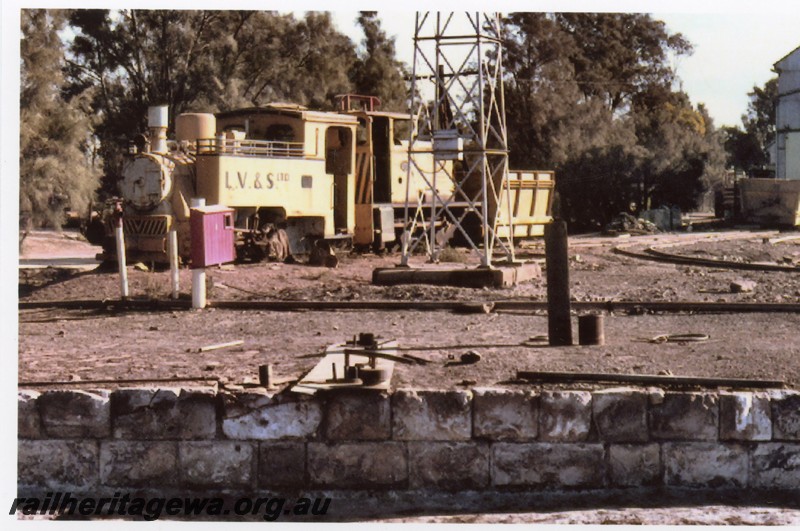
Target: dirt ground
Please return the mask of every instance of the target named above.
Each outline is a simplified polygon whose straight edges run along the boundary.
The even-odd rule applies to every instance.
[[[219,378],[229,384],[256,383],[258,365],[272,363],[276,377],[299,377],[319,362],[319,353],[329,344],[341,342],[361,332],[371,332],[385,339],[396,339],[406,352],[433,361],[428,366],[396,364],[393,387],[460,387],[514,385],[516,370],[607,372],[784,380],[789,387],[800,388],[800,315],[796,313],[717,313],[611,314],[605,316],[605,346],[548,347],[546,342],[530,340],[547,333],[547,318],[543,312],[521,311],[463,314],[444,311],[339,311],[185,310],[166,312],[116,312],[108,310],[69,310],[48,308],[19,311],[19,382],[116,380],[155,378]],[[579,236],[570,238],[571,294],[575,301],[697,301],[800,303],[800,272],[743,271],[645,261],[612,253],[615,246],[637,249],[659,245],[675,254],[800,266],[800,233],[740,230],[714,233],[687,233],[629,237]],[[384,287],[371,285],[372,269],[397,265],[399,255],[344,255],[337,269],[278,263],[221,266],[209,270],[209,300],[354,300],[456,300],[461,301],[546,300],[544,278],[509,289],[481,289],[418,285]],[[98,252],[74,233],[34,233],[25,240],[19,273],[19,301],[34,301],[119,298],[118,273],[83,265],[66,266],[70,257],[84,260]],[[130,293],[135,298],[167,299],[169,295],[169,272],[129,266]],[[647,341],[657,335],[708,334],[708,341],[654,343]],[[518,257],[543,262],[542,242],[525,243]],[[475,365],[448,364],[468,350],[476,350],[483,358]],[[731,282],[745,280],[756,282],[751,292],[732,293]],[[191,280],[189,269],[181,269],[181,296],[188,299]],[[200,353],[200,347],[241,340],[242,345]],[[478,262],[463,254],[455,256],[454,267],[471,267]],[[27,267],[39,259],[56,260],[58,267]],[[573,319],[573,332],[577,341],[577,319]]]
[[[605,346],[548,347],[546,342],[529,340],[547,333],[547,316],[541,311],[509,311],[469,314],[441,311],[341,311],[185,310],[156,312],[41,308],[19,310],[19,381],[22,388],[59,388],[54,382],[66,382],[70,388],[116,388],[137,379],[219,378],[223,386],[257,383],[257,365],[272,363],[276,377],[299,378],[315,365],[323,348],[367,331],[398,342],[404,352],[431,360],[429,366],[395,364],[392,387],[455,388],[486,386],[538,387],[515,380],[516,370],[576,371],[633,374],[663,374],[783,380],[791,388],[800,388],[800,313],[614,313],[605,315]],[[570,238],[571,295],[574,301],[656,301],[800,303],[800,270],[788,272],[743,271],[645,261],[613,253],[618,245],[634,250],[669,245],[669,252],[689,256],[800,266],[800,233],[740,230],[714,233],[690,233],[629,237],[579,236]],[[209,300],[346,301],[371,300],[436,301],[547,300],[544,278],[509,289],[477,289],[416,285],[385,287],[371,285],[372,269],[397,265],[400,256],[343,255],[338,269],[272,263],[226,266],[209,270]],[[794,503],[734,503],[729,500],[678,502],[662,505],[647,497],[593,506],[565,501],[548,508],[485,512],[477,501],[475,514],[430,513],[426,516],[371,515],[361,518],[397,523],[462,523],[798,525],[800,513]],[[97,251],[74,233],[34,233],[26,239],[19,264],[19,301],[39,301],[119,298],[117,272],[98,269],[92,258]],[[169,273],[131,264],[128,270],[132,297],[165,300],[169,295]],[[648,341],[659,334],[708,334],[708,341],[655,343]],[[519,251],[519,258],[543,262],[542,242],[532,242]],[[475,365],[447,364],[470,349],[483,356]],[[189,299],[190,270],[180,270],[181,298]],[[242,345],[200,353],[199,347],[239,340]],[[754,281],[753,291],[732,293],[731,282]],[[478,262],[456,253],[454,267],[473,267]],[[197,385],[201,382],[179,381],[172,387]],[[94,384],[94,380],[116,380],[118,384]],[[573,320],[573,332],[577,340],[577,315]],[[588,384],[572,384],[570,388],[590,388]]]

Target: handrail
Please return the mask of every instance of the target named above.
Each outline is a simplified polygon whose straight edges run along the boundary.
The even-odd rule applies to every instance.
[[[270,141],[246,139],[203,138],[196,141],[197,155],[219,155],[223,154],[247,156],[294,157],[302,157],[304,153],[304,144],[300,142]]]

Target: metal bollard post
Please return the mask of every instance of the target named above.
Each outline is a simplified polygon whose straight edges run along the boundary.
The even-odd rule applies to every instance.
[[[570,300],[567,227],[565,221],[556,220],[545,226],[546,279],[547,283],[548,319],[548,329],[549,345],[554,346],[573,345],[570,311]]]
[[[592,315],[586,315],[578,317],[578,333],[580,345],[604,345],[605,341],[604,330],[604,320],[603,315],[596,314]]]
[[[192,309],[203,309],[206,305],[206,274],[205,269],[201,268],[192,269]]]
[[[178,257],[177,234],[177,230],[173,229],[169,231],[168,238],[168,249],[171,273],[171,299],[178,299],[179,295],[179,280]]]
[[[115,214],[115,235],[119,274],[120,276],[120,295],[121,299],[126,299],[129,295],[128,282],[126,264],[126,251],[124,237],[122,211],[118,204]]]
[[[273,387],[272,380],[273,382],[273,368],[271,364],[267,364],[265,365],[259,365],[259,381],[260,385],[264,387],[269,388]]]

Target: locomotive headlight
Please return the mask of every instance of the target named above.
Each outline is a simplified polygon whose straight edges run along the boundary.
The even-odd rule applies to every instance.
[[[120,191],[124,200],[138,210],[152,210],[169,197],[172,187],[172,175],[175,164],[167,158],[150,153],[137,156],[126,164],[123,170],[123,176],[120,186]]]

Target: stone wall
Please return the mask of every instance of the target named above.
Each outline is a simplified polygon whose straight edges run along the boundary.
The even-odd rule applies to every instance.
[[[125,389],[114,391],[19,391],[18,483],[20,491],[30,493],[60,490],[88,493],[125,489],[220,490],[240,492],[313,490],[317,489],[475,491],[554,490],[653,487],[800,489],[800,392],[781,390],[758,392],[675,392],[658,389],[617,388],[597,391],[482,389],[458,391],[403,389],[387,394],[349,392],[314,398],[274,395],[260,389],[220,393],[204,389]]]

